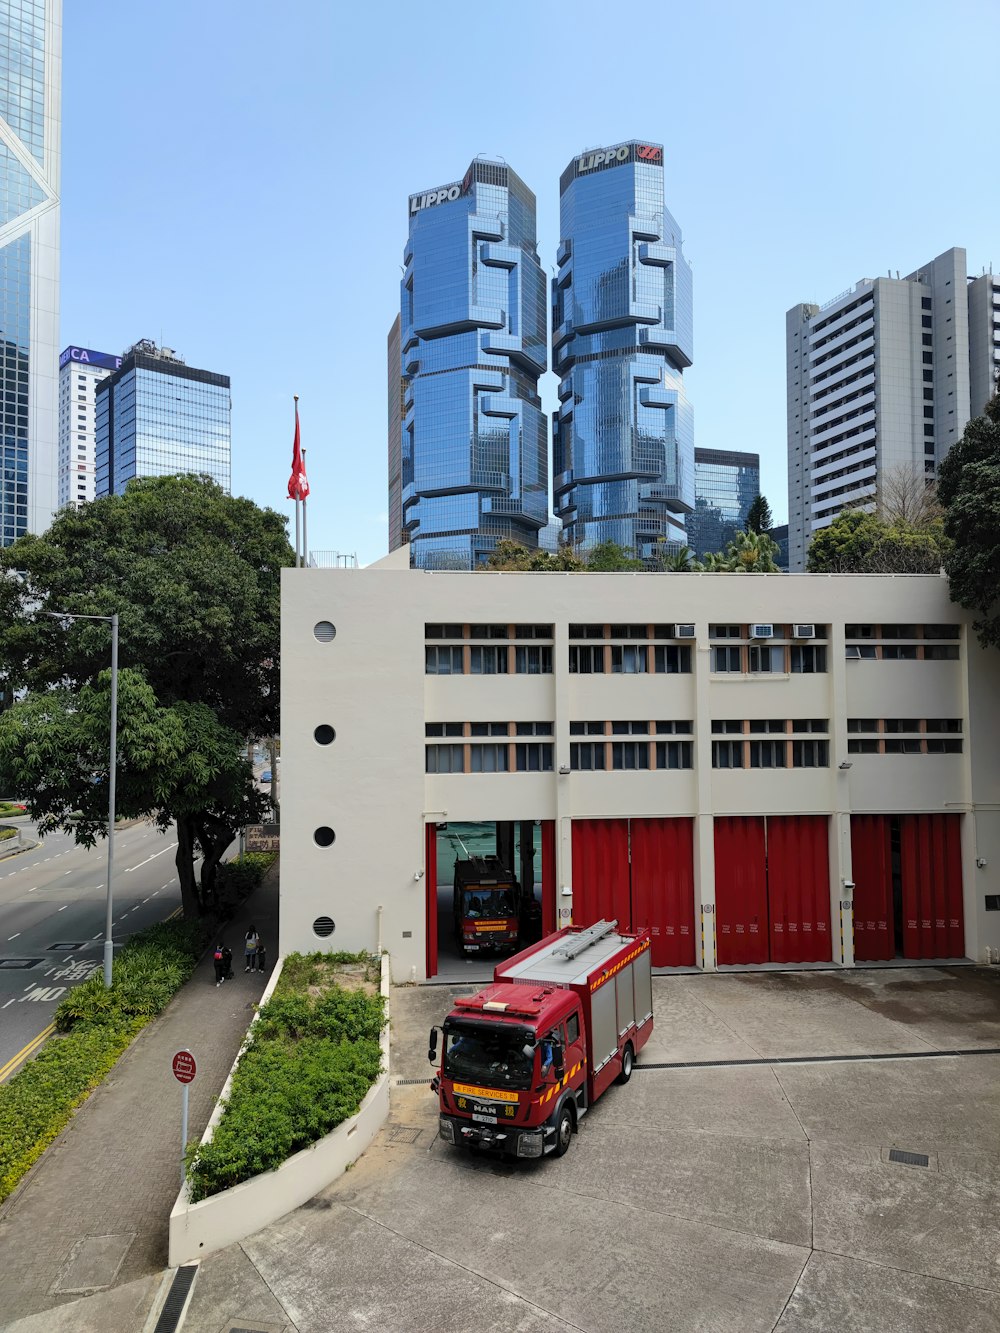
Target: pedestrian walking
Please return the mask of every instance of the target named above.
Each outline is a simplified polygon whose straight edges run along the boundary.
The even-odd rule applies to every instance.
[[[213,959],[215,972],[215,981],[216,987],[220,986],[226,978],[227,969],[224,956],[224,947],[221,941],[217,945],[213,955]]]
[[[262,974],[266,969],[266,950],[262,941],[258,945],[256,955],[257,968]]]
[[[234,974],[232,968],[232,950],[226,945],[222,945],[222,957],[224,972],[224,979],[234,980]]]
[[[254,925],[251,924],[245,936],[245,972],[256,971],[257,959],[257,951],[260,944],[260,938]]]

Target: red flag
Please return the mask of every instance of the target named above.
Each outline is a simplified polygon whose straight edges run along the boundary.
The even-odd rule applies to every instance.
[[[309,488],[300,440],[300,431],[297,400],[295,406],[295,426],[293,446],[292,469],[288,485],[288,498],[296,500],[305,500],[309,494]]]

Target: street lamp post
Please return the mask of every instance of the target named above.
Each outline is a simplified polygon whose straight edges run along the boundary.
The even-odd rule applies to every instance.
[[[53,618],[63,620],[92,620],[110,623],[112,632],[109,797],[108,854],[105,939],[104,944],[104,984],[109,990],[112,985],[113,945],[112,937],[113,917],[113,890],[114,840],[116,809],[117,723],[118,667],[118,613],[108,616],[85,615],[57,612],[46,612]]]

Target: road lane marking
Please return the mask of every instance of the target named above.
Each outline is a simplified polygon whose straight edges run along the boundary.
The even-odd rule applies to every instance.
[[[132,867],[126,868],[123,873],[130,873],[176,847],[178,844],[171,844],[147,858],[143,861]]]
[[[66,909],[68,905],[65,905],[61,907],[57,910],[60,912]]]
[[[8,942],[12,941],[20,936],[21,932],[17,932],[8,938]]]
[[[103,932],[101,932],[93,937],[92,936],[92,941],[96,941],[96,940],[100,939],[103,934]]]
[[[64,876],[67,875],[69,875],[73,873],[71,869],[70,871],[64,872]]]
[[[55,1029],[54,1022],[50,1024],[25,1045],[17,1054],[9,1059],[0,1069],[0,1082],[2,1082],[13,1072],[17,1065],[27,1058]]]
[[[11,997],[10,999],[6,1001],[2,1008],[6,1008],[7,1007],[15,1002],[15,997]]]

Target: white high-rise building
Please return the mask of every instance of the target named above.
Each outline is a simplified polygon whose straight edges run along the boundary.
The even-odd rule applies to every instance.
[[[121,365],[122,357],[70,345],[61,353],[59,365],[59,471],[58,503],[60,508],[70,504],[76,507],[95,498],[95,416],[97,384]]]
[[[0,427],[0,546],[7,546],[28,531],[39,532],[47,528],[57,504],[57,366],[59,307],[59,211],[62,0],[5,0],[0,9]]]
[[[864,279],[822,306],[799,304],[786,315],[789,524],[789,569],[803,570],[812,533],[826,526],[847,506],[873,508],[880,479],[901,472],[934,479],[938,465],[961,435],[970,417],[982,413],[1000,364],[1000,286],[991,275],[968,280],[965,249],[953,248],[910,275]]]

